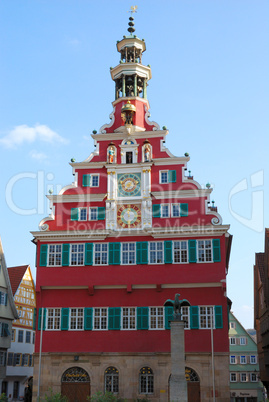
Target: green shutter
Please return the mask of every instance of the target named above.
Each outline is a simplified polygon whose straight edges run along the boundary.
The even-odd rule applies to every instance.
[[[168,173],[168,180],[171,184],[172,183],[176,182],[176,170],[169,170]]]
[[[36,308],[34,308],[33,317],[33,330],[36,330]]]
[[[42,312],[42,308],[39,308],[38,324],[38,330],[41,330],[41,322]],[[46,327],[45,323],[46,325],[46,310],[44,307],[43,320],[43,329],[44,331]]]
[[[149,327],[149,308],[147,307],[137,307],[137,329],[140,330],[147,330]]]
[[[215,306],[215,327],[216,329],[220,329],[223,328],[223,321],[222,310],[222,306]]]
[[[40,266],[47,266],[47,253],[48,245],[46,244],[41,244],[40,247]]]
[[[174,320],[173,319],[173,310],[174,310],[172,306],[165,306],[165,329],[170,329],[170,321]]]
[[[152,205],[152,217],[155,218],[160,218],[161,216],[161,205],[159,204],[156,204]]]
[[[79,209],[77,208],[71,208],[71,220],[76,221],[78,221],[79,217]]]
[[[189,262],[192,263],[196,263],[197,259],[196,258],[196,240],[190,240],[188,241],[189,255]]]
[[[105,207],[98,207],[98,218],[96,219],[101,220],[105,220]]]
[[[121,326],[121,308],[117,307],[117,308],[108,308],[109,312],[108,329],[111,330],[120,330]]]
[[[136,263],[139,264],[148,264],[148,242],[137,242],[136,245],[136,255],[137,259]]]
[[[86,243],[85,246],[85,265],[92,265],[93,263],[93,243]]]
[[[63,244],[62,247],[62,266],[69,266],[69,253],[70,245],[68,244]]]
[[[188,204],[186,203],[181,203],[180,206],[180,215],[181,217],[185,217],[188,216]]]
[[[93,309],[91,308],[84,308],[84,330],[92,330],[92,321]]]
[[[120,265],[120,261],[121,261],[120,255],[121,243],[117,242],[115,243],[109,243],[109,264],[112,265]]]
[[[61,330],[68,330],[69,328],[69,308],[62,308],[61,311]]]
[[[220,239],[213,239],[213,261],[215,262],[219,262],[221,261],[220,244]]]
[[[173,262],[172,255],[172,241],[165,241],[164,244],[164,257],[165,263],[171,263]]]
[[[190,328],[193,329],[199,329],[199,307],[197,306],[190,306]]]
[[[90,174],[85,174],[84,173],[83,178],[82,186],[86,187],[90,187]]]

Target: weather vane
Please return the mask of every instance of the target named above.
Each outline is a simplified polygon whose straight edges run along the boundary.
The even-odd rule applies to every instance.
[[[139,6],[131,6],[131,10],[127,12],[130,12],[132,14],[138,12],[136,11],[138,7]]]

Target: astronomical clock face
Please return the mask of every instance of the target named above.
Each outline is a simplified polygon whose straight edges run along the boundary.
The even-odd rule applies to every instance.
[[[118,208],[117,213],[117,222],[119,227],[126,228],[136,228],[140,226],[141,224],[141,210],[139,206],[137,205],[129,204],[127,205],[123,205]]]
[[[141,173],[123,173],[117,175],[118,195],[118,197],[128,197],[141,196]]]

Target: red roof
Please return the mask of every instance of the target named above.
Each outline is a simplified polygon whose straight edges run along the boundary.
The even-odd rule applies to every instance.
[[[13,295],[14,296],[20,284],[27,269],[29,265],[22,265],[24,266],[9,267],[8,270],[9,277]]]

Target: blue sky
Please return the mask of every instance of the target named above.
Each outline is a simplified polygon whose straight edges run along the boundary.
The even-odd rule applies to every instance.
[[[116,41],[126,35],[130,6],[138,5],[135,23],[137,36],[146,40],[147,49],[143,57],[143,63],[151,65],[153,79],[149,82],[148,95],[151,108],[151,119],[169,128],[166,146],[177,156],[189,152],[191,159],[188,166],[195,179],[203,185],[210,182],[214,189],[212,197],[225,224],[230,224],[233,242],[228,279],[228,295],[233,301],[233,312],[245,327],[253,327],[253,268],[255,253],[264,251],[264,227],[269,226],[268,208],[269,181],[268,135],[269,71],[269,3],[264,0],[171,0],[163,1],[139,0],[134,3],[124,0],[87,0],[0,0],[0,150],[1,154],[0,169],[1,218],[0,232],[8,266],[28,264],[35,270],[35,250],[30,232],[37,230],[39,221],[48,214],[46,196],[50,187],[56,195],[62,186],[73,181],[70,159],[83,160],[94,150],[90,133],[109,121],[114,95],[114,84],[110,77],[109,66],[116,66],[120,58],[116,50]]]

